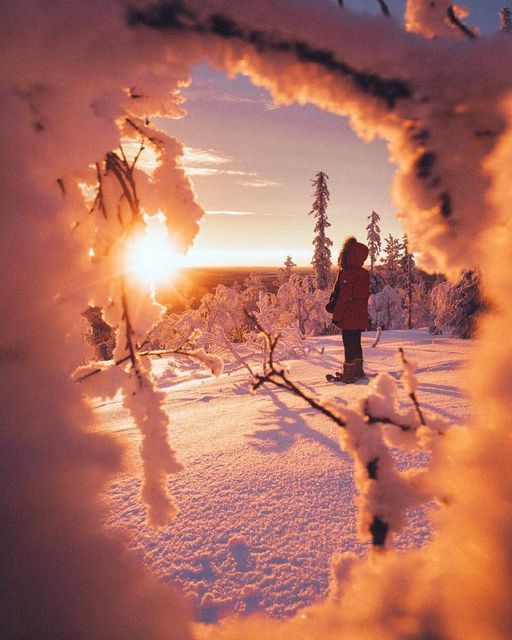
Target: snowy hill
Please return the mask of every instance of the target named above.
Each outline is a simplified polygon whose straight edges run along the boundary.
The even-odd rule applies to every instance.
[[[177,584],[195,608],[197,619],[210,623],[234,611],[240,613],[261,610],[278,617],[291,615],[299,608],[325,597],[328,585],[330,559],[333,553],[351,550],[361,555],[366,550],[356,535],[352,464],[348,455],[340,449],[336,425],[284,389],[264,387],[256,394],[248,393],[249,374],[243,369],[222,374],[218,379],[189,364],[181,372],[170,374],[165,357],[152,363],[161,388],[168,392],[167,408],[171,422],[170,439],[186,469],[169,480],[181,512],[170,526],[156,531],[145,525],[145,513],[138,496],[140,483],[137,473],[139,435],[119,400],[97,406],[104,430],[114,433],[128,445],[130,465],[112,486],[109,526],[122,525],[130,530],[137,553],[141,553],[147,566],[165,582]],[[468,416],[468,404],[460,388],[461,370],[469,356],[471,342],[440,336],[430,336],[425,330],[384,332],[380,344],[371,350],[374,333],[366,333],[363,342],[367,370],[386,373],[398,379],[401,371],[397,347],[403,347],[408,358],[418,363],[418,398],[423,409],[456,423]],[[327,383],[324,374],[339,368],[342,351],[340,335],[307,340],[324,354],[314,352],[308,359],[289,361],[290,376],[324,399],[332,398],[347,404],[367,394],[368,385],[362,382],[347,386]],[[409,526],[396,543],[399,547],[418,546],[433,532],[424,512],[418,511],[409,514]],[[397,454],[400,469],[425,465],[425,454]],[[404,391],[403,405],[411,404]]]

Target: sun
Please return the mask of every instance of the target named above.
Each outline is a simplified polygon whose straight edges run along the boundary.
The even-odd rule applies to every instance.
[[[131,238],[127,243],[124,256],[125,265],[125,271],[134,280],[143,285],[155,286],[172,280],[184,265],[184,258],[180,255],[170,239],[165,224],[166,217],[160,212],[155,215],[144,215],[145,228],[143,232]]]

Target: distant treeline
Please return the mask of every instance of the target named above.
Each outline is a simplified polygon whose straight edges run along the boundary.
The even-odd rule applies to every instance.
[[[281,267],[198,267],[185,269],[168,284],[159,288],[157,292],[157,298],[160,303],[177,311],[184,309],[187,301],[191,302],[194,297],[198,301],[207,293],[212,293],[217,285],[232,287],[235,282],[242,283],[251,273],[261,277],[268,291],[275,293],[277,289],[276,278]],[[293,272],[301,276],[314,273],[311,267],[295,267]]]

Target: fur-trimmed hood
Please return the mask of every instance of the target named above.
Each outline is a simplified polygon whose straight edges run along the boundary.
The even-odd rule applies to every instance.
[[[354,267],[358,268],[362,267],[369,254],[369,250],[367,246],[358,242],[354,237],[350,237],[345,242],[341,251],[339,261],[339,266],[342,268]]]

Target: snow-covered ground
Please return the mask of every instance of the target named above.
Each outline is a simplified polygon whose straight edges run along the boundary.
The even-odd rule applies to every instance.
[[[186,469],[169,480],[181,512],[169,527],[156,531],[145,525],[144,510],[138,498],[139,487],[137,450],[139,435],[119,400],[98,406],[103,429],[116,434],[128,445],[128,468],[111,487],[111,513],[108,524],[125,526],[131,532],[136,552],[142,554],[148,567],[166,582],[178,585],[197,612],[197,619],[210,623],[234,611],[241,613],[260,609],[273,616],[286,616],[326,595],[331,554],[350,550],[364,554],[364,545],[357,539],[351,459],[339,448],[338,427],[286,390],[265,386],[256,394],[248,393],[248,373],[244,368],[214,378],[202,370],[184,370],[182,376],[170,375],[166,358],[152,363],[161,388],[168,392],[167,406],[171,420],[171,441]],[[460,387],[461,371],[470,354],[471,342],[415,331],[385,331],[378,347],[371,349],[374,333],[364,334],[363,344],[367,369],[373,372],[387,372],[398,379],[401,371],[397,347],[403,347],[408,358],[418,363],[419,399],[422,409],[432,411],[453,422],[462,422],[468,415],[468,403]],[[339,385],[326,382],[325,374],[339,368],[342,351],[340,336],[326,336],[308,341],[324,353],[313,353],[306,359],[289,361],[291,378],[322,397],[349,403],[367,394],[367,384]],[[421,545],[432,533],[425,512],[411,512],[409,526],[397,542],[398,546]],[[419,454],[396,454],[401,469],[426,464],[425,455]],[[409,402],[403,391],[403,403]]]

